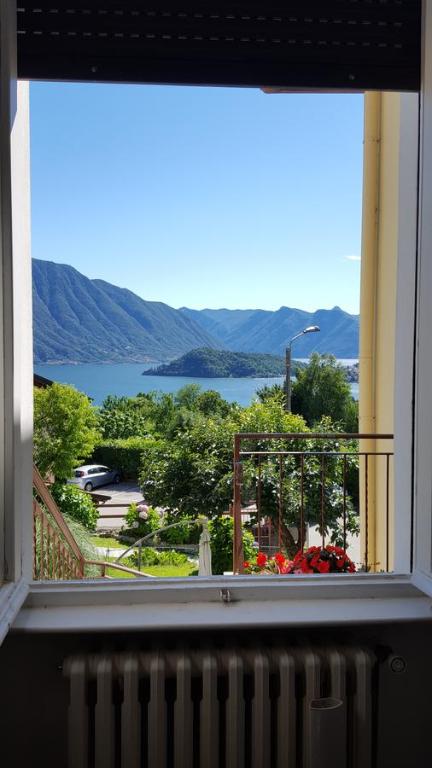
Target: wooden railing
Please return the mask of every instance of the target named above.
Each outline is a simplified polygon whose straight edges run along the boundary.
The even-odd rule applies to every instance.
[[[49,491],[38,470],[34,465],[33,472],[33,486],[36,497],[33,502],[34,519],[33,562],[33,576],[34,580],[55,579],[83,579],[85,572],[85,559],[75,539]]]
[[[80,580],[89,577],[89,569],[98,569],[101,578],[110,578],[107,570],[117,571],[130,574],[136,577],[147,578],[152,577],[137,570],[118,564],[100,560],[92,560],[86,559],[37,468],[33,466],[33,486],[34,490],[33,509],[33,580]]]

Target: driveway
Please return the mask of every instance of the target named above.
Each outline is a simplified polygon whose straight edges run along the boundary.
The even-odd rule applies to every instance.
[[[128,482],[121,482],[123,483],[108,485],[95,489],[95,494],[106,495],[111,497],[109,501],[98,507],[99,517],[97,524],[97,530],[107,530],[120,529],[123,524],[124,517],[130,504],[135,503],[139,503],[143,501],[142,493],[136,483]]]

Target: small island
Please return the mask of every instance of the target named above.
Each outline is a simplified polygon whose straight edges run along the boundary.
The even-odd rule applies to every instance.
[[[285,362],[283,357],[267,354],[234,352],[207,348],[199,348],[191,351],[171,362],[149,370],[145,370],[142,375],[206,378],[241,378],[280,377],[285,374]],[[294,375],[299,364],[295,362],[292,367],[292,374]]]

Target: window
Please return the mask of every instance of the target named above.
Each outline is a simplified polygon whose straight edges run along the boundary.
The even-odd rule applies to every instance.
[[[224,621],[240,624],[340,620],[423,618],[429,614],[429,603],[412,586],[418,586],[428,594],[432,594],[432,537],[431,514],[432,483],[430,469],[432,465],[431,348],[432,306],[430,300],[432,269],[428,255],[432,249],[432,232],[429,214],[432,195],[432,80],[430,76],[432,55],[432,10],[427,6],[425,20],[425,52],[421,134],[420,216],[417,295],[412,277],[412,257],[405,263],[404,242],[412,255],[414,235],[411,212],[406,222],[402,209],[400,220],[400,295],[398,309],[397,334],[398,346],[408,358],[415,357],[414,476],[414,574],[412,583],[409,576],[361,576],[335,582],[324,577],[320,582],[319,597],[331,598],[337,591],[338,600],[326,602],[326,612],[321,608],[315,585],[305,579],[289,584],[271,580],[265,584],[265,611],[262,610],[263,584],[241,579],[197,582],[193,588],[176,585],[117,584],[102,594],[93,585],[83,584],[76,588],[42,585],[32,588],[29,606],[19,617],[20,627],[113,627],[166,626],[178,622],[199,626],[216,625]],[[1,591],[3,614],[1,626],[4,632],[25,594],[29,576],[22,564],[30,550],[31,486],[30,424],[31,410],[30,300],[31,288],[26,227],[28,196],[25,182],[28,159],[23,149],[26,115],[25,105],[26,85],[20,83],[18,109],[10,146],[8,125],[12,106],[7,98],[13,70],[13,29],[10,4],[2,6],[2,56],[1,213],[5,327],[3,337],[5,432],[4,436],[5,498],[3,515],[5,532],[4,576],[20,590],[12,603],[9,592]],[[411,430],[408,406],[411,400],[410,380],[406,370],[396,395],[400,406],[401,441],[405,439],[404,456],[408,459]],[[410,469],[400,466],[400,491],[404,500],[400,514],[406,519],[408,515]],[[415,342],[410,332],[410,318],[417,300],[417,336]],[[12,188],[7,180],[11,145],[12,149]],[[409,174],[409,199],[412,203],[415,187]],[[31,608],[49,604],[51,609],[40,612]],[[110,603],[117,605],[116,614],[106,608]],[[408,283],[403,280],[404,268],[410,279]],[[376,599],[370,603],[371,588]],[[400,561],[408,564],[404,553]],[[304,600],[298,600],[300,590]]]

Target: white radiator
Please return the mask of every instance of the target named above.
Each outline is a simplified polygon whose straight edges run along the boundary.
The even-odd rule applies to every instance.
[[[182,651],[117,653],[109,655],[81,655],[65,659],[64,671],[70,683],[69,732],[69,768],[319,768],[371,768],[373,708],[372,681],[375,659],[369,651],[358,648],[280,648],[260,649],[232,648]]]

